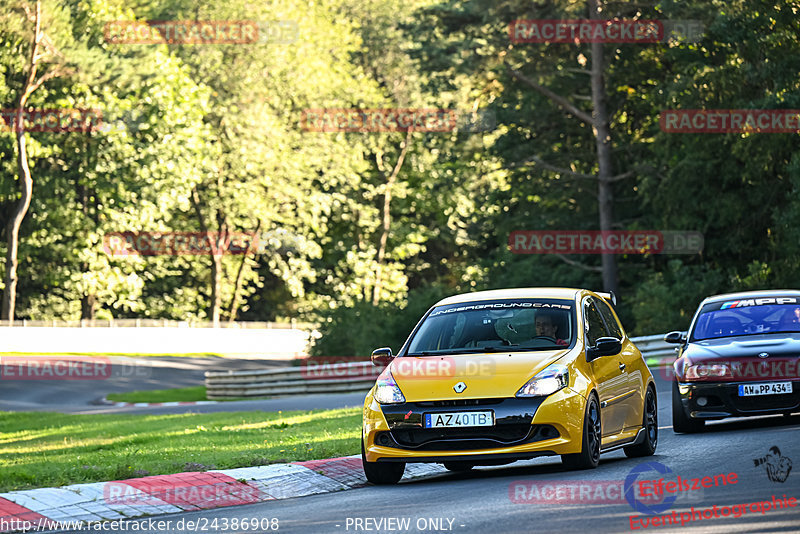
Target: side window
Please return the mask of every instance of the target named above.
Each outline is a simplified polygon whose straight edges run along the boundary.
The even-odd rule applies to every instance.
[[[603,318],[592,299],[588,299],[584,301],[585,339],[586,347],[594,346],[599,338],[604,337],[608,335]]]
[[[611,336],[615,337],[621,340],[623,339],[623,334],[622,329],[609,305],[606,301],[599,299],[592,299],[595,301],[597,308],[604,319]]]

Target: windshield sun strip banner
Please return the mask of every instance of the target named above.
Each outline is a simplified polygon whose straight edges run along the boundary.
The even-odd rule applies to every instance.
[[[775,297],[757,297],[746,299],[732,300],[720,302],[710,303],[704,306],[702,311],[703,313],[711,311],[733,309],[769,305],[800,305],[800,297],[777,296]]]
[[[438,307],[433,310],[428,317],[433,317],[445,314],[470,311],[512,309],[555,309],[572,310],[571,301],[563,300],[558,300],[544,299],[535,301],[527,300],[463,303]]]

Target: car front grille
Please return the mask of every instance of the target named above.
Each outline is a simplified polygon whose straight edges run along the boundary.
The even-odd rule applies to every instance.
[[[558,431],[551,425],[509,424],[492,427],[440,428],[430,429],[420,428],[396,429],[390,432],[381,432],[376,438],[376,443],[407,449],[435,451],[485,449],[496,448],[515,444],[528,443],[558,437]]]
[[[461,399],[425,402],[416,402],[416,406],[423,408],[453,407],[472,406],[484,406],[500,404],[505,400],[501,398],[494,399],[490,398],[488,399]]]
[[[778,410],[788,410],[800,407],[800,387],[795,382],[792,394],[769,395],[746,397],[740,397],[734,393],[731,395],[733,404],[737,410],[744,412],[753,411]]]

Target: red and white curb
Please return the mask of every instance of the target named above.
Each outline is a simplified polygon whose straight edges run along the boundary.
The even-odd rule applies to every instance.
[[[261,502],[344,490],[366,485],[359,454],[348,457],[204,472],[187,472],[169,475],[160,475],[117,481],[79,484],[55,488],[46,488],[0,493],[0,532],[12,532],[22,530],[26,521],[38,530],[76,528],[75,521],[86,523],[117,520]],[[443,467],[435,464],[407,464],[404,480],[418,478],[447,472]]]

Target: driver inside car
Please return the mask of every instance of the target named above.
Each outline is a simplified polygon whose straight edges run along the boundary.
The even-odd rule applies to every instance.
[[[551,313],[541,309],[536,316],[535,323],[536,335],[549,337],[555,339],[556,343],[561,346],[567,346],[568,342],[565,340],[558,337],[558,328]]]
[[[800,307],[793,307],[785,312],[781,319],[778,330],[787,332],[796,331],[800,331]]]

